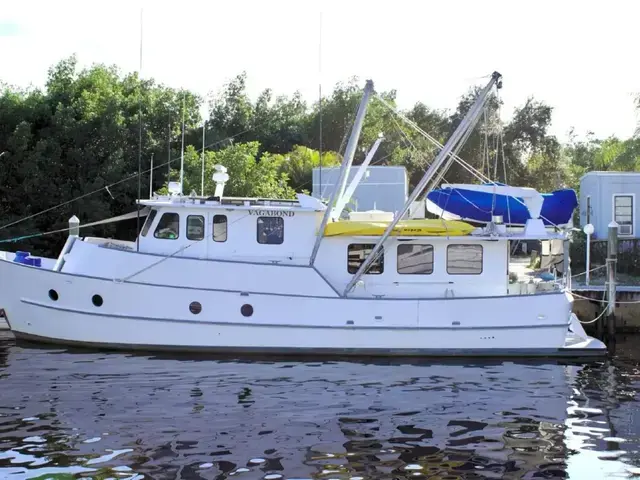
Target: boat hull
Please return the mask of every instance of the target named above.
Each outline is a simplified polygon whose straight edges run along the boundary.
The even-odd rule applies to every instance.
[[[107,279],[55,272],[0,260],[0,306],[4,307],[10,327],[18,339],[60,344],[129,349],[249,353],[411,356],[540,356],[602,354],[598,348],[566,349],[565,344],[571,313],[572,298],[567,293],[496,297],[417,299],[373,299],[314,297],[301,295],[263,294],[119,282]],[[202,306],[196,315],[188,308],[195,300]],[[91,298],[99,294],[103,301],[100,306],[94,305]],[[49,290],[55,290],[57,300],[50,299]]]

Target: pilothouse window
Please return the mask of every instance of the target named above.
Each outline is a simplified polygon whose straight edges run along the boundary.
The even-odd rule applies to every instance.
[[[426,244],[399,244],[397,250],[397,272],[400,274],[433,274],[434,255],[433,246]]]
[[[375,244],[350,244],[348,247],[348,272],[351,274],[355,274],[372,250]],[[379,274],[383,273],[384,267],[384,254],[382,250],[378,250],[378,257],[371,264],[365,274]]]
[[[154,237],[162,239],[177,239],[179,236],[179,215],[176,213],[164,213],[162,216],[154,233]]]
[[[449,245],[447,249],[447,273],[452,275],[459,274],[481,274],[483,270],[483,247],[480,245],[470,245],[458,244],[456,245]]]
[[[153,209],[149,214],[143,227],[141,234],[142,236],[146,236],[157,214],[157,210]]]
[[[199,241],[204,239],[204,217],[199,215],[189,215],[187,218],[187,240]]]
[[[214,215],[213,220],[213,240],[216,242],[226,242],[227,238],[227,217],[224,215]]]
[[[281,217],[258,217],[257,222],[257,241],[261,244],[282,244],[284,239],[284,219]]]

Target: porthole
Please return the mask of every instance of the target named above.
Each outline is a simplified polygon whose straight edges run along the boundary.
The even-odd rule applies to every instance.
[[[202,307],[200,303],[196,301],[192,302],[191,302],[189,306],[189,309],[192,314],[198,314],[202,311]]]
[[[249,317],[253,315],[253,307],[249,304],[244,304],[241,308],[241,314],[246,317]]]
[[[59,299],[59,296],[56,290],[52,289],[50,289],[48,293],[49,297],[51,300],[56,301]]]
[[[93,304],[97,307],[98,307],[102,306],[103,302],[103,298],[99,295],[95,294],[97,295],[93,295],[92,300]]]

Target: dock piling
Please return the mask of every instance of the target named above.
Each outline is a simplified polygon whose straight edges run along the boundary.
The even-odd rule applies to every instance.
[[[607,301],[606,328],[607,336],[610,341],[614,341],[616,326],[615,316],[616,296],[616,275],[618,244],[618,224],[613,220],[608,226],[608,242],[606,266],[607,268]]]

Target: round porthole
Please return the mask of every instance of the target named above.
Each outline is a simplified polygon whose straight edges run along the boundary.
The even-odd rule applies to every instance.
[[[189,306],[189,309],[192,314],[198,314],[202,311],[202,307],[200,303],[196,301],[192,302],[191,302]]]
[[[248,317],[252,316],[254,310],[252,306],[249,304],[244,304],[241,308],[241,314],[246,317]]]
[[[49,297],[51,300],[56,301],[59,299],[59,296],[56,290],[52,289],[50,289],[48,293]]]
[[[97,307],[99,307],[103,305],[103,298],[99,295],[95,294],[97,295],[93,295],[92,299],[92,303]]]

